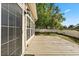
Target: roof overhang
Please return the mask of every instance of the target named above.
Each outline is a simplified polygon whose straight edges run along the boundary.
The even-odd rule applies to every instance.
[[[27,5],[30,10],[35,21],[38,19],[37,15],[36,4],[34,3],[27,3]]]

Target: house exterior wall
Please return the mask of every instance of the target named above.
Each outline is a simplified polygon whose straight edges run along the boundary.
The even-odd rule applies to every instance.
[[[5,56],[10,55],[21,55],[22,49],[22,10],[18,4],[16,3],[2,3],[1,6],[1,54],[2,56],[7,55]]]
[[[18,32],[19,33],[19,41],[17,42],[17,39],[16,38],[17,36],[15,36],[14,40],[12,37],[13,41],[11,43],[9,43],[7,45],[5,45],[5,49],[4,46],[3,46],[4,44],[2,44],[2,41],[5,39],[2,39],[2,37],[0,38],[0,49],[2,49],[0,55],[5,55],[6,56],[6,55],[13,55],[14,56],[14,55],[24,55],[25,54],[25,49],[27,49],[27,46],[32,38],[34,37],[35,21],[37,19],[36,9],[34,9],[34,8],[37,8],[35,7],[35,4],[29,4],[27,5],[27,3],[25,4],[23,3],[18,4],[18,3],[13,3],[13,5],[11,7],[14,7],[13,9],[15,8],[17,12],[20,11],[22,13],[20,14],[21,16],[20,16],[21,17],[21,20],[18,21],[19,22],[20,21],[19,25],[21,25],[21,27],[20,28],[18,28],[18,30],[17,30],[17,28],[16,28],[17,26],[14,26],[15,27],[15,29],[14,29],[14,33],[17,33]],[[9,35],[10,33],[12,33],[12,28],[11,31],[9,30],[11,26],[6,26],[9,27],[7,30],[8,31],[8,39],[7,40],[10,42],[9,40],[10,40],[9,36],[11,36],[11,35]],[[31,5],[31,6],[29,6],[31,8],[29,9],[31,13],[30,14],[31,14],[31,16],[29,14],[27,14],[27,12],[28,10],[27,10],[28,5]],[[2,35],[3,37],[5,37],[5,35],[4,36],[2,34],[3,34],[3,32],[1,32],[2,31],[2,27],[3,25],[0,24],[0,31],[1,33],[0,33],[1,35],[0,36]],[[17,13],[14,15],[15,16],[13,20],[14,21],[14,19],[15,19],[15,22],[14,23],[16,22],[17,25],[18,23],[16,22],[17,19],[15,19],[16,18],[16,14],[19,14],[19,13]],[[13,19],[9,19],[9,17],[12,17],[13,18],[13,16],[10,16],[9,13],[7,17],[8,17],[9,20],[8,22]],[[18,49],[16,49],[17,47],[16,46],[19,44],[20,45],[20,49],[18,48]],[[2,51],[3,49],[4,48],[5,51],[4,51],[4,54],[3,54],[3,51]],[[15,12],[15,10],[12,10],[11,14],[14,11]],[[2,18],[0,19],[0,21],[3,21]],[[21,33],[20,32],[18,32],[18,30],[20,30],[21,31]],[[1,10],[1,13],[2,13],[3,10]],[[1,17],[3,17],[2,14],[1,14]],[[8,3],[5,3],[5,4],[8,4]],[[15,6],[18,6],[18,7],[15,7]],[[4,9],[7,9],[3,7]],[[20,8],[17,10],[17,8]],[[11,23],[8,23],[8,25]],[[29,27],[28,27],[28,24],[29,24]],[[8,6],[11,5],[9,4]],[[1,24],[2,22],[0,22]],[[20,34],[22,35],[20,36]],[[12,52],[10,53],[10,51]],[[17,35],[17,34],[14,34]],[[33,6],[31,7],[31,6]],[[20,10],[21,9],[21,11]],[[32,11],[32,10],[34,10]],[[4,16],[6,16],[4,15]],[[19,17],[17,16],[17,17]],[[28,22],[28,21],[30,21]],[[28,38],[28,37],[30,37]],[[1,40],[3,40],[1,41]],[[11,4],[12,4],[12,3]],[[2,5],[2,4],[1,4]],[[9,8],[9,7],[8,7]],[[34,7],[34,8],[33,7]],[[11,8],[10,8],[11,9]],[[9,11],[8,12],[9,12]],[[36,16],[35,16],[36,15]],[[6,31],[6,30],[5,30]],[[17,30],[17,31],[16,30]],[[13,35],[14,36],[14,35]],[[7,42],[6,42],[7,43]],[[13,44],[12,44],[13,43]],[[6,47],[7,46],[7,47]],[[3,47],[3,48],[2,48]],[[7,49],[7,50],[6,50]],[[7,51],[7,52],[6,52]]]
[[[26,42],[26,45],[25,46],[27,47],[25,48],[27,50],[27,48],[30,43],[30,42],[35,35],[35,22],[37,18],[37,14],[36,14],[36,5],[35,4],[25,4],[25,7],[26,7],[26,14],[25,14],[25,20],[27,21],[25,23],[27,23],[25,24],[26,25],[25,27],[27,28],[25,29],[26,33],[25,36],[28,36],[26,37],[27,39],[26,39],[25,43]],[[33,7],[35,7],[33,8]],[[30,5],[30,6],[29,6]],[[34,9],[35,8],[35,9]],[[29,10],[28,9],[29,9]],[[34,12],[35,12],[35,13]],[[34,14],[33,13],[34,13]],[[36,16],[35,16],[36,15]],[[26,24],[27,24],[27,25]]]

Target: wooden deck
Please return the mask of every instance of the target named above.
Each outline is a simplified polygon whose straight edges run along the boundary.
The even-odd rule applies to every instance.
[[[60,55],[79,55],[79,45],[77,45],[77,44],[64,39],[57,36],[47,36],[39,35],[41,36],[38,35],[34,37],[31,41],[31,42],[26,50],[26,54],[31,54],[37,56],[47,56]]]

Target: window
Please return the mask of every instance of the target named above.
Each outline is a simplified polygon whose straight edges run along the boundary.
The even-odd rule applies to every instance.
[[[19,6],[18,4],[14,3],[2,3],[1,6],[2,4],[1,9],[2,13],[1,11],[1,18],[2,16],[1,21],[2,24],[1,25],[1,53],[2,57],[4,54],[4,56],[11,55],[21,55],[22,51],[22,10]]]
[[[2,38],[1,43],[2,44],[8,42],[8,28],[6,27],[2,27],[1,31],[2,29],[1,33],[2,31],[1,40]]]
[[[6,9],[2,8],[1,9],[1,13],[2,11],[1,16],[1,20],[2,18],[1,23],[3,25],[8,26],[8,11]]]
[[[7,56],[8,54],[8,44],[3,44],[5,45],[1,45],[1,54],[2,56],[5,55]]]
[[[27,41],[34,33],[34,26],[33,19],[31,18],[32,17],[27,14],[28,15],[27,18]],[[28,18],[28,16],[29,16],[29,17]]]

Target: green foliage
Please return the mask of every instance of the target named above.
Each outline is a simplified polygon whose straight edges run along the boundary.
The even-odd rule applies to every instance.
[[[76,27],[73,25],[71,25],[67,28],[70,29],[74,29]]]
[[[62,27],[61,23],[66,19],[62,16],[64,15],[60,13],[60,10],[58,6],[55,6],[55,4],[47,3],[49,4],[43,3],[39,3],[38,5],[37,3],[37,8],[38,20],[36,22],[36,28],[50,28],[59,29]]]
[[[74,29],[78,31],[79,31],[79,24],[75,25],[75,28]]]
[[[74,27],[77,29],[79,29],[79,24],[78,24]]]
[[[62,30],[63,29],[68,29],[68,27],[67,26],[63,26]]]

